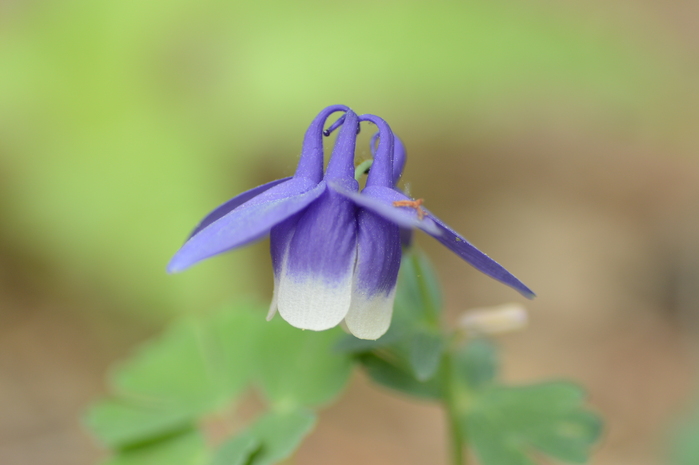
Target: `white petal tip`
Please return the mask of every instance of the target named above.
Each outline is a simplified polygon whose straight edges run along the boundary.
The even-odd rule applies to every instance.
[[[278,309],[277,298],[278,290],[277,292],[278,287],[278,283],[276,279],[275,278],[274,289],[272,299],[266,318],[266,321],[271,321],[276,314]]]
[[[351,289],[351,275],[335,283],[325,281],[321,278],[310,277],[299,281],[284,276],[280,281],[278,300],[278,310],[283,319],[293,326],[302,329],[307,329],[317,331],[327,330],[336,326],[344,319],[350,307]]]
[[[375,295],[368,298],[361,294],[356,293],[353,297],[352,305],[345,319],[345,323],[349,331],[356,337],[360,339],[372,340],[376,340],[386,333],[390,326],[395,295],[395,287],[388,295],[384,294]]]
[[[266,317],[266,321],[270,321],[273,319],[277,312],[277,307],[276,302],[272,302],[274,303],[270,306],[268,313]]]

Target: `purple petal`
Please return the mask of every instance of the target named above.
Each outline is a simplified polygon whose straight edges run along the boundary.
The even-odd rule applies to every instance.
[[[401,258],[400,232],[398,226],[367,210],[361,210],[358,216],[358,248],[353,291],[350,309],[345,319],[348,330],[358,338],[376,340],[389,329],[393,307],[397,279]]]
[[[254,188],[238,195],[219,206],[207,215],[190,234],[188,240],[210,224],[217,220],[242,204],[250,200],[265,191],[283,182],[290,180],[291,177],[280,179]]]
[[[402,176],[407,157],[404,145],[400,139],[394,134],[393,159],[393,185],[395,186],[399,181]],[[377,132],[372,137],[370,144],[370,149],[374,160],[377,156],[376,141],[377,141],[381,132]]]
[[[187,241],[171,260],[168,266],[168,272],[177,272],[185,269],[201,260],[249,243],[262,237],[269,232],[272,227],[308,206],[326,190],[325,182],[316,185],[306,178],[293,178],[267,190],[208,225]]]
[[[427,211],[428,215],[440,229],[441,233],[437,235],[427,232],[448,248],[481,272],[513,288],[519,292],[524,296],[531,299],[535,296],[534,292],[498,263],[479,250],[464,238],[449,227],[443,222]]]
[[[436,235],[440,234],[440,230],[429,218],[419,219],[417,211],[411,208],[394,206],[392,202],[410,200],[407,196],[391,188],[380,186],[368,186],[360,193],[350,191],[337,183],[329,183],[329,187],[333,190],[350,199],[357,205],[373,212],[403,228],[419,228],[432,235]]]
[[[354,179],[354,162],[357,132],[358,126],[358,117],[352,110],[348,109],[345,114],[343,124],[337,138],[330,158],[328,164],[325,176],[325,180]]]
[[[367,210],[360,210],[358,217],[358,251],[355,280],[357,291],[369,295],[380,293],[389,294],[395,287],[401,260],[400,231],[398,226]]]
[[[405,165],[407,158],[406,151],[404,145],[400,139],[394,135],[393,162],[393,182],[394,186],[396,185],[402,176]]]
[[[293,326],[305,329],[322,330],[333,327],[340,323],[349,310],[352,291],[352,279],[356,260],[357,238],[356,209],[351,201],[328,189],[322,196],[300,215],[281,267],[277,305],[281,316]]]
[[[325,108],[316,116],[307,130],[304,139],[302,147],[301,155],[294,177],[304,177],[317,183],[321,181],[323,177],[324,154],[323,139],[323,128],[328,117],[333,113],[339,111],[347,111],[349,108],[343,105],[334,105]]]
[[[393,176],[394,138],[393,134],[388,124],[382,119],[374,115],[365,114],[359,117],[359,121],[369,121],[376,125],[379,129],[379,144],[375,154],[373,163],[366,182],[366,186],[379,186],[392,187],[396,184],[393,181]]]

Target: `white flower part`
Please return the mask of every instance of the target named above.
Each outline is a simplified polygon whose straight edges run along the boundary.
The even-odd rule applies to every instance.
[[[273,273],[274,279],[272,300],[271,301],[267,316],[266,317],[266,321],[271,321],[277,313],[278,309],[278,296],[279,292],[280,280],[276,272]],[[287,240],[285,248],[283,255],[281,268],[282,270],[286,268],[286,264],[288,257],[288,240]]]
[[[352,334],[347,326],[346,321],[343,319],[339,325],[340,328],[347,334]]]
[[[395,296],[396,289],[395,287],[387,294],[381,292],[377,294],[369,296],[356,290],[353,293],[350,309],[344,321],[349,331],[356,337],[360,339],[375,340],[385,334],[390,326]]]
[[[274,280],[274,284],[272,300],[266,317],[266,321],[271,321],[276,314],[278,305],[277,306],[278,294],[279,281],[275,276]]]
[[[458,321],[458,326],[470,332],[482,334],[494,334],[508,332],[518,330],[526,327],[528,320],[528,316],[526,308],[522,305],[518,303],[510,303],[498,306],[472,309],[467,311],[462,314]]]
[[[332,281],[322,276],[290,276],[285,265],[283,266],[279,281],[277,301],[278,310],[283,319],[293,326],[298,328],[319,331],[326,330],[336,326],[345,318],[349,309],[352,295],[352,273],[350,269],[343,278]]]

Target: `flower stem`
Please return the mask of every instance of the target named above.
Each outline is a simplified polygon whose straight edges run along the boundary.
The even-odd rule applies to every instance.
[[[355,180],[359,181],[360,178],[369,171],[373,163],[373,159],[369,159],[364,161],[358,165],[355,169]]]
[[[449,432],[449,446],[452,465],[466,465],[466,457],[464,453],[465,437],[465,431],[462,429],[457,408],[454,387],[452,360],[451,354],[449,350],[444,353],[442,373],[442,384],[444,389],[442,402],[447,416],[447,425]]]

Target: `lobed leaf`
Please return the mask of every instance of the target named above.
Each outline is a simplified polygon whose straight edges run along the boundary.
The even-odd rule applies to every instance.
[[[371,353],[361,355],[358,359],[362,364],[370,378],[377,383],[387,387],[409,395],[421,398],[436,400],[441,398],[442,389],[441,384],[438,378],[433,378],[424,382],[416,379],[414,375],[410,370],[390,362]]]
[[[207,322],[207,333],[210,339],[208,346],[211,350],[208,358],[210,366],[214,367],[215,380],[221,393],[228,399],[237,395],[247,387],[256,374],[260,340],[264,335],[264,329],[267,324],[262,317],[264,315],[254,305],[244,304],[235,308],[220,312],[212,316]]]
[[[268,465],[277,463],[291,456],[298,447],[303,439],[310,433],[317,423],[317,417],[315,413],[305,409],[285,412],[273,412],[267,414],[254,423],[250,429],[251,434],[259,439],[262,445],[258,453],[254,455],[251,465]]]
[[[103,443],[113,449],[121,449],[153,438],[164,437],[193,428],[192,413],[184,408],[177,410],[163,410],[148,408],[142,405],[135,405],[119,400],[105,400],[92,405],[86,415],[86,424]]]
[[[111,384],[114,390],[122,397],[143,403],[149,407],[167,410],[185,409],[189,411],[206,411],[221,401],[222,393],[217,382],[218,373],[208,359],[210,350],[205,329],[201,323],[192,319],[185,319],[175,323],[160,337],[146,344],[129,360],[112,373]]]
[[[247,429],[235,437],[225,442],[215,454],[209,465],[270,465],[282,461],[291,456],[298,447],[303,439],[313,429],[318,419],[313,412],[303,409],[282,412],[271,412],[261,417]]]
[[[249,463],[271,463],[289,455],[315,423],[315,415],[299,410],[299,406],[319,405],[334,398],[347,382],[351,369],[351,356],[332,350],[341,335],[341,331],[305,332],[289,326],[280,320],[270,323],[264,322],[263,313],[248,305],[237,305],[200,320],[188,318],[176,322],[159,337],[146,344],[129,360],[116,369],[110,378],[114,397],[93,404],[86,416],[87,425],[105,445],[120,452],[109,463],[158,463],[159,457],[168,457],[171,449],[190,447],[194,450],[197,419],[228,404],[254,380],[259,381],[275,412],[265,416],[248,429],[251,439],[239,436],[228,442],[213,458],[213,463]],[[172,463],[189,463],[185,451],[181,460]]]
[[[455,352],[454,357],[454,371],[459,378],[472,390],[480,389],[494,382],[498,372],[498,357],[497,348],[494,343],[486,339],[478,339],[470,342]]]
[[[493,386],[475,392],[470,408],[462,419],[462,426],[466,432],[466,438],[472,443],[482,465],[517,465],[534,463],[528,458],[533,448],[564,462],[583,463],[588,459],[591,447],[601,433],[601,422],[598,416],[584,409],[582,404],[584,400],[583,391],[573,384],[562,382],[549,382],[530,386],[518,387]]]
[[[278,319],[265,325],[264,330],[260,333],[259,366],[259,375],[262,389],[266,397],[276,408],[287,409],[303,406],[317,406],[328,402],[337,396],[347,383],[351,372],[352,362],[350,357],[333,349],[343,333],[339,328],[322,332],[302,331],[289,325],[285,322]]]
[[[202,465],[206,462],[208,453],[202,432],[193,430],[186,433],[173,436],[159,441],[120,451],[113,457],[105,461],[102,465]]]
[[[426,331],[418,332],[409,340],[409,358],[410,366],[415,377],[420,381],[425,381],[430,379],[437,373],[446,343],[442,334]]]
[[[261,445],[260,440],[249,432],[245,432],[225,442],[216,452],[208,465],[248,465],[253,455],[260,450]]]

